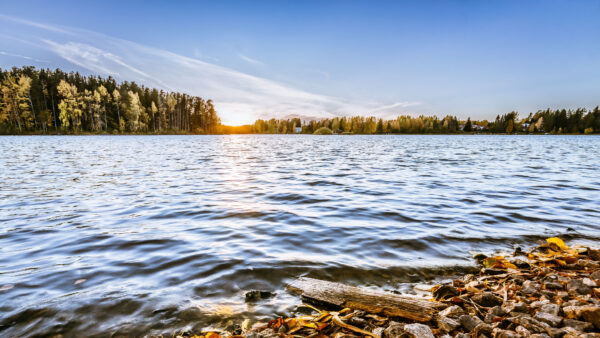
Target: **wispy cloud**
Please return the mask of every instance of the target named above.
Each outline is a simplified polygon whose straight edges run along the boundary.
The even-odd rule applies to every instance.
[[[249,57],[241,53],[238,53],[238,56],[243,60],[249,63],[257,65],[264,65],[264,63],[255,59]]]
[[[11,22],[36,28],[29,40],[43,50],[50,51],[67,62],[96,74],[110,75],[120,80],[136,81],[151,86],[188,93],[212,99],[225,123],[250,122],[258,118],[279,118],[292,115],[331,117],[354,113],[387,115],[395,110],[401,110],[420,103],[416,102],[398,102],[390,105],[374,102],[349,100],[313,93],[288,86],[263,78],[251,75],[199,59],[187,57],[164,50],[84,30],[60,28],[34,23],[27,20],[11,18]],[[247,57],[247,62],[261,62]]]
[[[201,59],[204,59],[216,62],[220,61],[216,58],[206,55],[203,53],[197,48],[195,48],[193,53],[194,57]]]
[[[47,63],[50,61],[46,60],[38,59],[33,57],[17,54],[7,52],[3,51],[0,51],[0,55],[22,58],[24,59],[42,63]]]

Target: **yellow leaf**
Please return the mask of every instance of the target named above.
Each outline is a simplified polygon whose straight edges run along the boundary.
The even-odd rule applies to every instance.
[[[562,250],[566,249],[567,247],[562,239],[561,239],[557,237],[547,238],[546,240],[548,244],[554,243],[555,244]]]

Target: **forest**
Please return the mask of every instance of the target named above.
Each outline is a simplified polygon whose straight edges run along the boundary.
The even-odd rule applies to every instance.
[[[47,134],[116,133],[163,134],[178,133],[203,134],[290,134],[294,133],[313,134],[436,134],[459,133],[526,133],[585,134],[600,133],[600,110],[598,106],[590,110],[585,108],[571,109],[550,109],[540,110],[521,119],[516,111],[497,116],[495,120],[460,120],[455,116],[417,116],[404,115],[391,119],[357,116],[304,120],[299,118],[258,120],[253,125],[227,126],[221,124],[213,102],[196,96],[150,88],[127,81],[119,83],[112,77],[84,76],[76,72],[67,73],[60,70],[38,69],[28,66],[9,70],[0,70],[0,134]]]
[[[76,72],[67,73],[60,70],[38,69],[26,66],[9,70],[0,70],[0,133],[13,134],[64,133],[71,134],[88,133],[217,133],[220,121],[212,101],[182,93],[165,91],[138,85],[134,82],[125,82],[119,83],[112,77],[104,78],[97,76],[83,76]]]

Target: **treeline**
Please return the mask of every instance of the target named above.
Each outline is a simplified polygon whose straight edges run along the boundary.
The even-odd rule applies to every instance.
[[[494,121],[483,120],[473,121],[469,118],[465,121],[460,121],[454,116],[448,116],[441,118],[434,116],[399,116],[395,119],[387,120],[361,116],[328,118],[319,120],[303,121],[297,118],[289,119],[282,119],[258,120],[252,125],[237,127],[229,127],[228,133],[267,133],[271,134],[304,133],[311,134],[322,128],[328,128],[334,133],[365,134],[438,134],[472,132],[495,133],[517,133],[588,134],[600,132],[600,107],[596,107],[589,111],[583,108],[572,110],[560,109],[556,110],[548,109],[529,114],[527,118],[519,119],[519,114],[515,111],[502,115],[498,115]]]
[[[117,83],[113,77],[104,78],[97,76],[83,76],[76,72],[66,73],[60,70],[38,69],[31,67],[14,68],[10,70],[0,70],[0,133],[80,133],[84,132],[101,133],[214,133],[218,131],[220,121],[212,101],[182,93],[164,91],[145,87],[132,82]]]

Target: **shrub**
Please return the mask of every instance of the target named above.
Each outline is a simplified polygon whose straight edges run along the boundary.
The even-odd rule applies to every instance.
[[[592,134],[594,132],[593,128],[589,127],[590,128],[586,128],[584,131],[584,134]]]
[[[318,129],[312,134],[319,135],[331,135],[333,134],[332,130],[326,127],[322,127]]]

